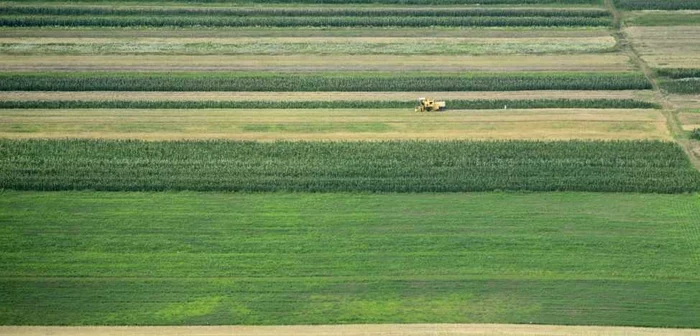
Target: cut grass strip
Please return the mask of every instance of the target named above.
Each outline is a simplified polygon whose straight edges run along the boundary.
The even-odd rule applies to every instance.
[[[12,55],[54,54],[63,55],[139,55],[143,54],[188,55],[292,55],[320,54],[327,55],[366,55],[370,54],[391,55],[511,55],[591,53],[607,53],[615,50],[616,42],[611,36],[587,38],[549,38],[543,39],[525,38],[506,39],[500,38],[486,39],[436,38],[423,38],[419,40],[407,38],[259,38],[219,39],[215,38],[153,39],[18,39],[4,39],[0,44],[0,53]]]
[[[400,75],[376,72],[368,73],[300,73],[278,74],[258,72],[246,73],[239,73],[0,73],[0,91],[489,91],[544,90],[639,90],[651,88],[651,84],[642,74],[609,72],[601,73],[461,73],[452,74],[416,73]]]
[[[367,109],[412,108],[416,103],[412,101],[261,101],[77,101],[0,101],[0,109],[335,109],[358,108]],[[498,109],[502,108],[521,109],[564,108],[620,109],[661,109],[660,104],[630,99],[543,99],[521,100],[447,100],[448,109]]]
[[[468,139],[493,140],[515,139],[524,140],[566,140],[570,139],[605,140],[671,140],[664,118],[659,110],[639,109],[534,109],[462,110],[451,110],[441,113],[415,113],[412,107],[393,109],[371,108],[345,109],[205,109],[197,110],[175,109],[23,109],[0,110],[0,137],[16,139],[61,139],[70,138],[95,139],[192,140],[207,140],[216,139],[270,141],[280,140],[337,141],[415,140],[419,139],[446,140]]]

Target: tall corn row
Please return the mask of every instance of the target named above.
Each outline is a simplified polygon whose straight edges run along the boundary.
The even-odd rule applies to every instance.
[[[192,73],[177,74],[159,73],[90,73],[0,74],[0,91],[13,91],[17,90],[30,91],[503,91],[526,90],[623,90],[648,89],[652,87],[644,75],[632,73],[609,73],[504,73],[429,74],[418,76],[400,76],[389,74],[355,74],[351,73],[303,74],[230,73],[226,74]]]
[[[644,192],[669,193],[700,191],[700,173],[692,167],[683,151],[674,143],[646,141],[603,142],[597,141],[542,142],[528,141],[480,142],[457,141],[437,142],[408,141],[404,142],[285,142],[267,143],[216,141],[192,142],[95,141],[87,140],[28,140],[22,141],[0,140],[0,189],[33,190],[101,190],[124,191],[181,190],[213,191],[386,192],[452,192],[506,190],[555,191]]]

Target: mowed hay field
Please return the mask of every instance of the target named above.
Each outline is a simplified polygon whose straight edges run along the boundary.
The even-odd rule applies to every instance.
[[[540,109],[522,110],[452,110],[448,113],[417,115],[409,108],[403,109],[247,109],[243,108],[236,110],[219,109],[189,110],[90,109],[56,110],[29,109],[23,110],[5,110],[0,117],[0,136],[7,138],[82,138],[170,140],[188,139],[277,140],[368,140],[393,139],[522,139],[539,140],[594,139],[626,140],[643,139],[669,140],[670,136],[663,115],[657,110]]]
[[[444,0],[302,0],[214,2],[164,1],[30,1],[0,2],[0,334],[118,333],[273,334],[626,335],[696,334],[700,324],[700,197],[699,151],[689,135],[695,120],[695,78],[693,25],[658,26],[658,15],[681,15],[671,22],[684,22],[696,0],[685,0],[679,9],[656,0]],[[419,96],[447,101],[447,110],[428,114],[412,111]],[[664,37],[661,27],[678,35],[676,42]],[[162,326],[147,332],[124,326]],[[88,329],[50,329],[61,325]]]

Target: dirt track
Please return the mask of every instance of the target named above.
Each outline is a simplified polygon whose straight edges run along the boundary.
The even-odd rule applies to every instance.
[[[219,326],[211,327],[207,326],[197,327],[0,327],[0,334],[7,336],[42,336],[46,335],[57,336],[115,335],[124,336],[177,336],[182,335],[205,336],[276,336],[281,335],[302,336],[325,336],[332,335],[355,336],[384,336],[395,335],[416,336],[431,335],[468,336],[525,335],[532,336],[536,335],[545,336],[623,336],[667,336],[673,335],[683,336],[700,335],[700,330],[617,327],[549,326],[541,325],[474,324],[388,324],[386,325],[355,325],[283,326]]]

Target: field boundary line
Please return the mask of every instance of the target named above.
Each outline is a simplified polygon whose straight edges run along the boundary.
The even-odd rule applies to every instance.
[[[351,324],[349,325],[329,325],[269,326],[197,326],[135,327],[116,326],[46,327],[6,326],[0,327],[0,333],[6,336],[40,336],[48,335],[59,336],[108,335],[135,336],[187,335],[216,336],[274,336],[282,334],[296,336],[325,336],[330,335],[353,336],[382,336],[397,335],[416,336],[433,335],[470,336],[522,335],[563,336],[659,336],[673,335],[684,336],[700,335],[700,329],[678,329],[626,327],[578,326],[507,324],[380,324],[363,325]]]

